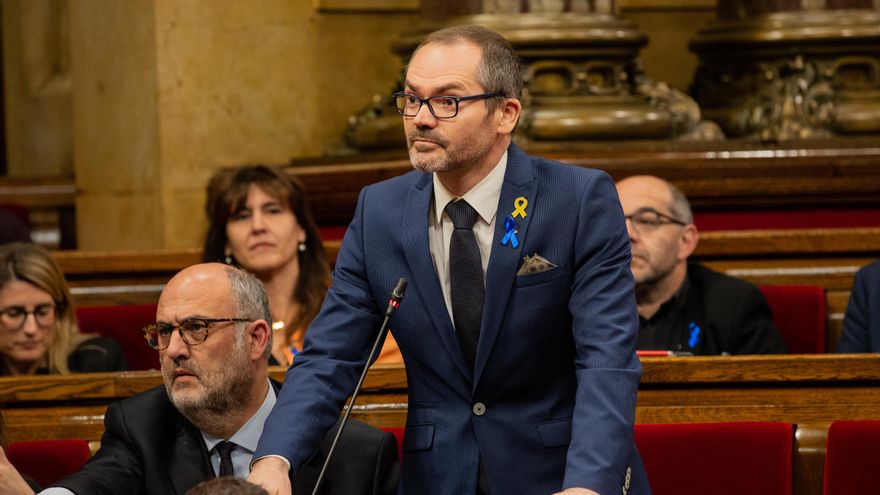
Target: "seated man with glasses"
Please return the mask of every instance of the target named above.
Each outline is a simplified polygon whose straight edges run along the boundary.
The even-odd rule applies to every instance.
[[[267,297],[259,280],[242,270],[221,264],[201,264],[184,269],[168,282],[158,302],[157,323],[142,330],[148,344],[159,350],[160,365],[165,384],[109,406],[105,416],[105,430],[99,451],[80,472],[66,478],[41,494],[183,494],[202,481],[222,475],[245,480],[264,422],[276,400],[281,385],[267,378],[268,357],[271,349],[271,318]],[[323,482],[321,494],[355,495],[396,494],[399,470],[395,437],[359,422],[348,423]],[[306,493],[311,493],[338,425],[327,436],[294,480]]]
[[[759,289],[750,283],[715,272],[699,264],[687,261],[697,246],[698,234],[687,199],[676,187],[664,180],[650,176],[633,176],[618,182],[617,187],[624,212],[632,248],[631,268],[636,284],[636,298],[640,320],[638,350],[667,350],[698,355],[786,353],[786,348],[779,333],[773,324],[770,308]]]

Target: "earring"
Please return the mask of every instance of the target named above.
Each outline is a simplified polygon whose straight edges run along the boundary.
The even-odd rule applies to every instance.
[[[224,260],[227,265],[233,265],[233,261],[232,257],[228,254],[226,255],[225,256],[225,260]]]
[[[301,252],[305,252],[307,248],[305,243],[304,241],[300,241],[298,245],[298,251]]]

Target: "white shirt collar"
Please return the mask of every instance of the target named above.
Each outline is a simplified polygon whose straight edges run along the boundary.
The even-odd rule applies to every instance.
[[[478,184],[462,196],[477,212],[481,219],[487,223],[491,223],[497,211],[498,203],[506,171],[508,152],[505,151],[498,163],[487,176],[482,179]],[[456,198],[441,182],[435,172],[433,176],[434,196],[434,211],[436,223],[440,223],[445,206],[452,200]]]
[[[268,390],[265,398],[261,406],[247,422],[227,440],[234,443],[240,447],[252,453],[255,451],[266,420],[276,402],[276,394],[273,385],[269,382]],[[212,451],[216,444],[225,439],[212,436],[207,433],[202,431],[201,433],[205,442],[208,452]]]

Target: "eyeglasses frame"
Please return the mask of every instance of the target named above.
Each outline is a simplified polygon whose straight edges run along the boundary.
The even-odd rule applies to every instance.
[[[460,108],[460,102],[465,101],[488,99],[498,97],[506,97],[503,93],[497,92],[485,93],[467,96],[451,96],[439,95],[423,98],[411,93],[401,91],[392,94],[392,100],[396,109],[401,116],[408,117],[415,117],[424,105],[427,105],[432,116],[437,119],[451,119],[458,115]],[[432,99],[439,99],[439,98],[455,100],[455,112],[450,116],[441,117],[436,115],[430,101]],[[398,107],[396,103],[397,98],[402,96],[411,97],[419,100],[420,104],[418,109],[411,115],[405,114],[403,110]]]
[[[36,325],[44,329],[49,327],[52,325],[42,325],[37,319],[37,310],[45,306],[51,306],[52,308],[53,320],[56,320],[61,314],[64,306],[54,301],[51,303],[36,305],[33,310],[28,311],[25,307],[16,305],[7,307],[0,310],[0,322],[2,322],[3,314],[13,309],[19,309],[25,314],[21,321],[17,326],[6,328],[6,330],[13,331],[17,331],[23,328],[29,316],[33,314]]]
[[[141,329],[141,332],[148,345],[152,348],[160,351],[167,349],[170,344],[170,337],[176,329],[182,341],[190,346],[196,346],[205,342],[210,334],[209,331],[212,325],[219,323],[227,323],[252,322],[257,320],[246,318],[210,318],[193,317],[185,319],[176,325],[155,323],[146,326]],[[190,342],[183,333],[182,328],[186,323],[194,320],[206,323],[205,336],[203,340],[196,342]],[[158,336],[160,325],[166,325],[171,327],[169,334],[169,344],[163,347],[159,347],[159,340],[157,336],[157,345],[153,346],[150,342],[150,338],[149,334],[155,329]]]
[[[655,214],[660,218],[665,220],[665,222],[661,222],[654,227],[659,227],[663,225],[672,225],[685,226],[689,224],[670,215],[660,212],[653,208],[647,207],[638,209],[634,214],[626,215],[623,218],[633,224],[633,229],[640,233],[644,233],[638,227],[636,222],[632,221],[634,217],[644,213],[651,213]]]

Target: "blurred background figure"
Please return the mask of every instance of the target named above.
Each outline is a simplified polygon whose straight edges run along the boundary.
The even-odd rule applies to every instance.
[[[188,491],[185,495],[269,495],[266,491],[259,486],[246,481],[229,477],[220,477],[211,480],[203,481]]]
[[[203,260],[207,262],[223,262],[241,267],[255,274],[263,283],[269,299],[273,321],[273,346],[270,364],[288,367],[302,347],[306,330],[320,308],[330,281],[329,266],[321,239],[302,186],[297,179],[277,168],[258,165],[220,170],[213,175],[208,184],[206,210],[210,225],[205,240]],[[390,335],[377,362],[403,362],[396,344]]]
[[[770,307],[758,287],[745,281],[716,272],[688,259],[697,247],[699,235],[688,200],[673,184],[654,176],[632,176],[617,182],[617,189],[626,220],[632,253],[631,269],[634,277],[636,298],[640,321],[638,350],[670,350],[698,355],[779,354],[788,351],[773,322]]]
[[[44,248],[28,243],[10,243],[0,247],[0,376],[54,373],[116,371],[128,370],[128,365],[118,344],[111,339],[86,335],[79,332],[68,286],[60,268]]]

